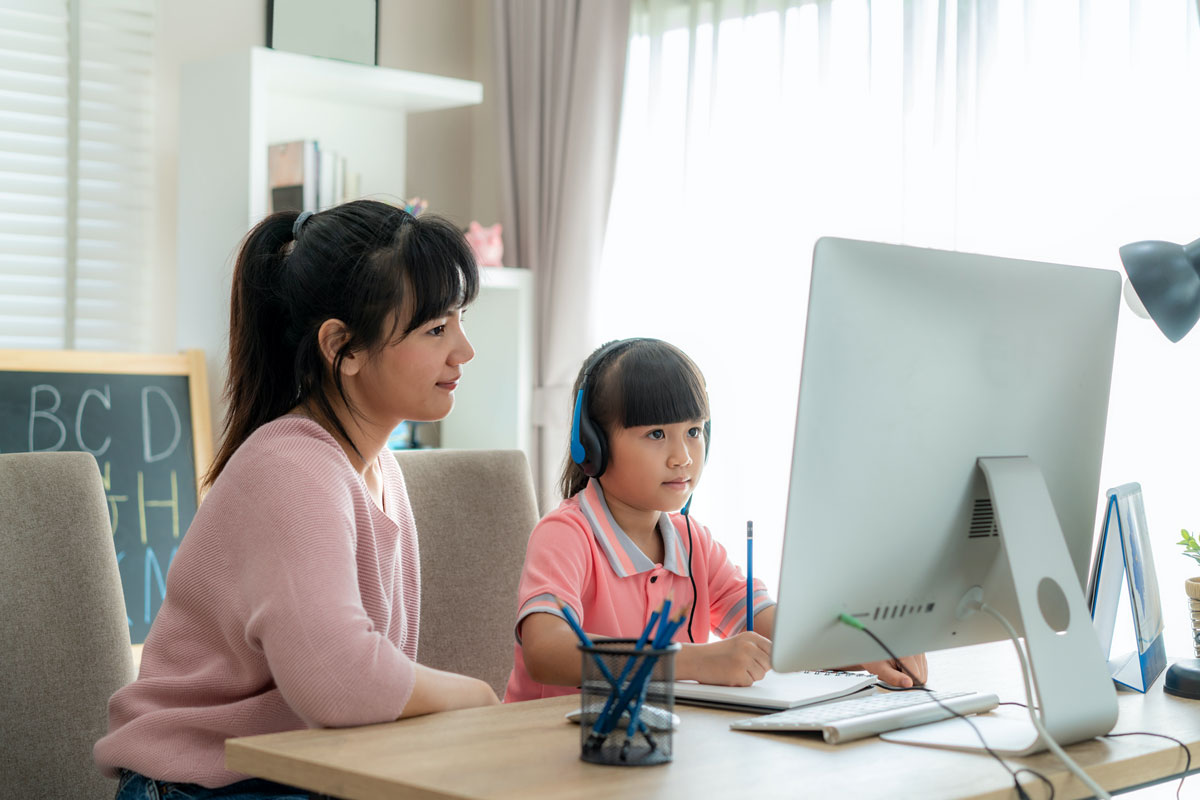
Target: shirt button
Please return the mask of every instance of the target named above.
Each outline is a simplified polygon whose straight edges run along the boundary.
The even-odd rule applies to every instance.
[[[658,577],[657,575],[654,575],[650,577],[650,581],[651,583],[655,583],[657,581]]]

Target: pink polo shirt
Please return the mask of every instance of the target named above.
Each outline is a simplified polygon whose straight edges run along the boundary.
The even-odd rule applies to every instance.
[[[697,589],[694,597],[688,573],[688,532],[683,515],[662,513],[657,527],[664,543],[664,563],[653,563],[616,523],[605,501],[599,482],[592,479],[584,489],[541,520],[530,535],[519,589],[517,631],[523,619],[532,613],[549,613],[562,616],[554,597],[569,605],[588,634],[600,637],[637,638],[653,613],[670,593],[675,607],[693,605],[692,634],[697,643],[707,642],[711,631],[726,639],[745,628],[746,577],[729,559],[726,549],[713,539],[707,527],[691,519],[693,551],[691,567]],[[547,685],[534,681],[526,671],[519,634],[514,647],[514,666],[507,685],[505,703],[577,693],[577,688]],[[754,614],[774,604],[761,581],[755,581]],[[686,622],[674,635],[674,641],[689,642]]]

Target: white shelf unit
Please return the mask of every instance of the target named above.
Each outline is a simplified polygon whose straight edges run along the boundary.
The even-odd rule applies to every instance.
[[[361,195],[395,199],[405,196],[406,118],[408,113],[472,105],[482,102],[482,85],[476,82],[349,63],[257,47],[183,65],[181,76],[177,271],[177,348],[203,348],[206,358],[214,419],[224,418],[219,397],[226,373],[228,306],[233,264],[240,240],[267,211],[267,152],[269,143],[310,138],[346,157],[348,170],[361,173]]]
[[[532,273],[527,269],[480,267],[481,283],[479,296],[468,309],[463,325],[475,351],[475,358],[464,366],[464,377],[455,393],[455,409],[440,425],[440,446],[446,448],[523,450],[532,463],[532,427],[531,406],[534,381],[533,354],[534,288]]]

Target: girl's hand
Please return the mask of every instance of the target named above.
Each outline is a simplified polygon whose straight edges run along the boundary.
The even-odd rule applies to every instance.
[[[752,632],[742,632],[728,639],[706,644],[684,644],[676,657],[676,678],[697,681],[708,684],[736,686],[748,686],[762,678],[770,667],[771,642],[760,634]]]
[[[916,685],[920,686],[924,684],[928,676],[928,668],[926,656],[922,655],[905,657],[899,660],[905,669],[901,670],[895,661],[889,660],[872,662],[863,664],[861,668],[874,674],[882,681],[890,685],[905,688],[912,688],[914,683],[910,675],[917,679]]]

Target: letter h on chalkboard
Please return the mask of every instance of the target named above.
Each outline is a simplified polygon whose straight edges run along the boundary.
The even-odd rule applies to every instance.
[[[203,353],[194,350],[178,355],[112,354],[65,351],[0,351],[0,453],[69,450],[93,453],[99,465],[109,510],[133,643],[143,642],[165,593],[165,575],[199,503],[199,480],[211,461],[211,431]]]

